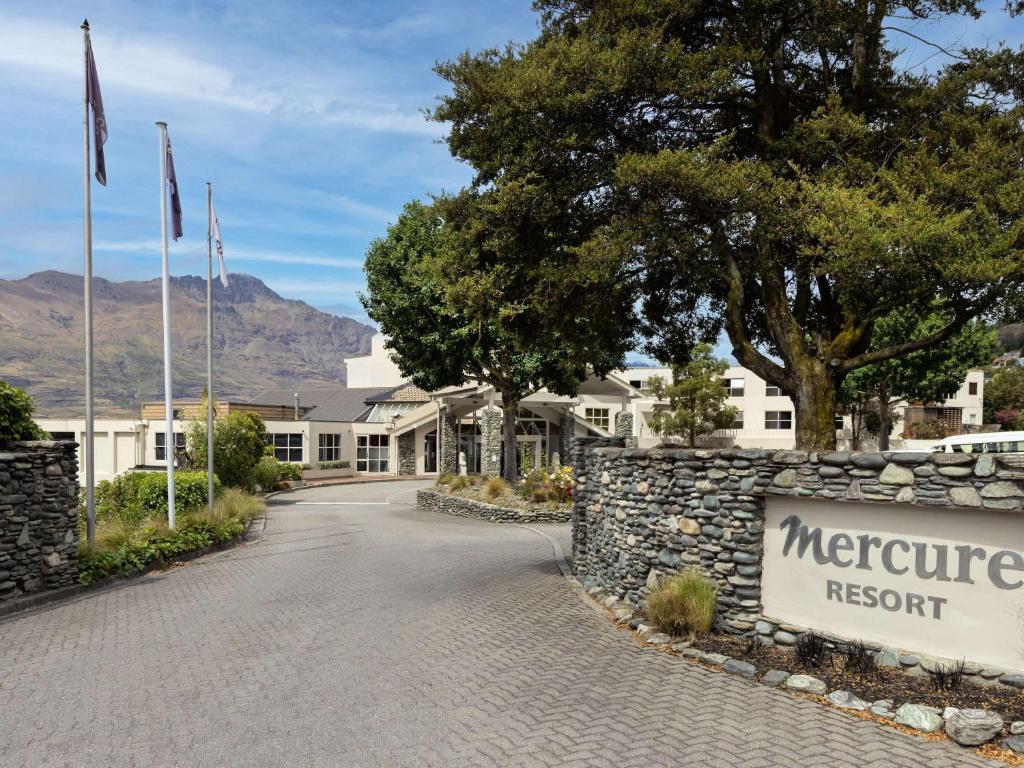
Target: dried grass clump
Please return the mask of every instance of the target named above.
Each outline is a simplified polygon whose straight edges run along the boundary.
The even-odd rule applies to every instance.
[[[669,634],[678,636],[690,633],[700,635],[709,632],[716,618],[718,588],[715,584],[695,570],[690,569],[679,575],[662,580],[661,584],[647,596],[647,614],[653,623]]]
[[[495,500],[511,495],[511,487],[504,479],[497,477],[493,477],[486,480],[483,484],[481,491],[482,496],[486,499]]]

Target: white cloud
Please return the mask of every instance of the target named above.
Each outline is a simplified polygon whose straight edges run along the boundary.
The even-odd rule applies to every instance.
[[[171,40],[106,29],[93,32],[93,47],[102,86],[217,105],[243,111],[329,125],[341,125],[371,131],[441,135],[441,126],[427,122],[420,114],[391,102],[361,96],[354,75],[342,75],[342,83],[303,73],[301,77],[281,73],[276,83],[266,78],[249,81],[230,68],[189,54]],[[81,80],[81,31],[72,25],[0,15],[0,71],[23,69]],[[337,93],[353,93],[351,100],[338,99]]]
[[[256,250],[242,247],[236,248],[225,244],[225,258],[231,270],[231,264],[241,262],[254,262],[333,267],[343,269],[363,269],[363,260],[349,257],[339,257],[308,253],[301,253],[272,250]],[[159,239],[141,239],[121,241],[98,241],[94,243],[94,251],[99,252],[156,254],[161,252],[161,245]],[[206,256],[206,243],[170,244],[172,255]]]

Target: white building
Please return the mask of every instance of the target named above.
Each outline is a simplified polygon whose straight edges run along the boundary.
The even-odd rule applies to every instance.
[[[382,334],[373,338],[370,354],[346,360],[350,387],[270,390],[247,402],[218,402],[219,417],[234,411],[253,411],[263,417],[279,460],[316,466],[326,462],[348,462],[350,472],[361,475],[428,475],[446,471],[497,473],[502,463],[500,395],[489,385],[472,382],[430,394],[405,381],[386,351]],[[672,377],[669,368],[629,368],[600,379],[592,376],[582,383],[578,394],[571,398],[540,390],[521,401],[516,427],[519,463],[526,454],[533,463],[553,460],[556,452],[563,463],[568,461],[573,436],[622,436],[644,448],[662,442],[649,425],[659,403],[648,391],[651,376]],[[795,446],[793,401],[743,367],[730,367],[723,378],[729,390],[728,403],[738,409],[735,426],[703,439],[703,445],[786,449]],[[101,419],[96,421],[96,476],[99,481],[133,468],[157,468],[166,465],[167,455],[162,403],[146,403],[138,419]],[[981,426],[984,378],[981,371],[971,371],[960,392],[940,405],[909,405],[899,411],[908,420],[940,419],[958,430]],[[190,419],[204,418],[197,400],[175,402],[174,444],[182,448]],[[55,436],[84,443],[84,420],[37,418],[38,424]],[[837,419],[839,443],[849,436],[849,424]],[[893,432],[896,438],[903,429],[902,417]]]

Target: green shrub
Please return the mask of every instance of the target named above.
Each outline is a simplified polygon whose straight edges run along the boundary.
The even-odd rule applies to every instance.
[[[265,424],[260,416],[253,413],[242,412],[230,414],[214,423],[214,472],[225,486],[252,490],[256,484],[253,473],[257,464],[269,449],[269,455],[273,457],[273,447],[267,445],[268,435]],[[189,426],[186,438],[187,452],[190,466],[198,469],[207,467],[207,434],[205,422],[195,421]]]
[[[452,492],[464,489],[471,486],[473,484],[469,477],[462,475],[454,477],[448,485],[449,492]]]
[[[251,474],[252,480],[255,486],[264,492],[268,492],[274,489],[281,478],[281,464],[277,459],[272,456],[263,456],[255,466]]]
[[[346,469],[350,467],[350,461],[331,461],[329,462],[320,462],[316,465],[316,469],[322,470],[335,469]]]
[[[541,501],[545,500],[547,496],[543,492],[547,479],[544,471],[538,468],[530,471],[525,474],[521,480],[518,489],[521,497],[529,501],[534,501],[538,495]]]
[[[718,588],[715,584],[695,570],[690,569],[677,576],[664,579],[659,586],[648,595],[646,603],[648,616],[652,622],[666,632],[673,635],[682,635],[686,633],[701,634],[707,633],[712,626],[716,617]]]
[[[31,418],[34,408],[33,399],[23,390],[13,386],[0,379],[0,443],[7,441],[48,439],[49,435],[36,424]]]
[[[436,480],[436,485],[441,486],[446,486],[450,485],[453,480],[455,476],[448,472],[439,474]]]
[[[293,481],[302,480],[303,476],[302,466],[294,463],[280,463],[280,472],[282,479]]]
[[[484,481],[481,490],[481,495],[486,499],[494,500],[511,495],[511,489],[508,483],[504,479],[496,477],[492,477]]]
[[[207,472],[191,471],[180,471],[175,473],[174,489],[175,488],[176,513],[182,514],[207,505],[208,485]],[[147,472],[145,473],[129,473],[126,477],[134,475],[140,478],[138,489],[138,500],[146,513],[167,516],[167,477],[165,472]],[[215,498],[220,488],[220,480],[215,475],[214,482],[214,490]]]

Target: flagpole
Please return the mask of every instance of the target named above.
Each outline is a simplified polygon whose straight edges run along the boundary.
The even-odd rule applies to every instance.
[[[87,542],[91,545],[95,540],[95,507],[94,492],[95,486],[93,364],[92,248],[91,191],[89,106],[89,23],[84,19],[81,28],[83,32],[83,181],[84,219],[83,237],[84,243],[84,312],[85,336],[85,445],[81,453],[85,460],[85,481],[87,532]]]
[[[170,285],[168,243],[167,192],[167,123],[157,122],[160,140],[161,233],[162,257],[162,291],[165,406],[166,427],[165,436],[165,454],[167,469],[168,524],[171,529],[175,529],[175,507],[174,464],[176,447],[173,428],[174,417],[172,399]]]
[[[213,383],[213,307],[212,284],[212,230],[213,226],[212,199],[212,185],[208,182],[208,206],[208,263],[207,286],[207,445],[208,459],[207,463],[208,477],[208,508],[212,515],[214,500],[214,411],[213,400],[214,396]]]

